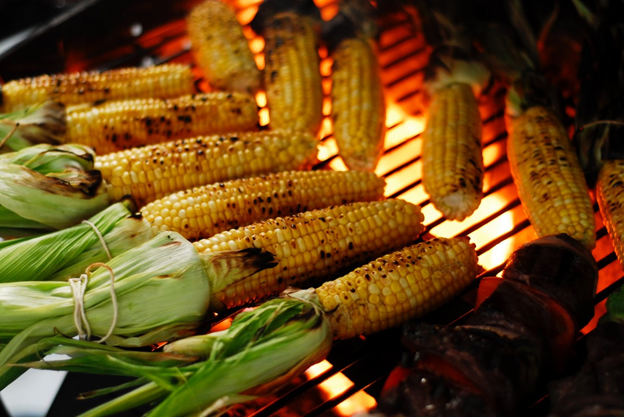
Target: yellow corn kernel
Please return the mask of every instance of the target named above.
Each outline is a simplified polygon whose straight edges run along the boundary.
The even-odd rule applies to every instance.
[[[174,97],[192,93],[196,90],[193,81],[193,75],[189,66],[178,64],[166,64],[144,68],[124,68],[100,72],[86,72],[66,74],[47,75],[10,81],[1,87],[1,94],[2,112],[6,113],[22,109],[34,104],[40,103],[48,99],[53,99],[67,105],[95,102],[101,100],[117,100],[121,99],[154,97],[163,98]]]
[[[306,16],[300,16],[293,12],[280,13],[267,21],[263,35],[265,39],[265,59],[264,78],[270,119],[269,128],[274,129],[285,129],[304,130],[317,134],[323,118],[322,109],[323,95],[317,49],[317,39],[313,29],[312,19]]]
[[[209,84],[216,89],[230,91],[238,91],[254,94],[261,88],[261,74],[256,65],[247,40],[233,10],[229,6],[218,0],[206,0],[192,10],[187,21],[187,28],[197,62],[208,78]]]
[[[434,92],[428,110],[426,127],[422,137],[423,184],[435,207],[449,220],[462,220],[474,212],[481,202],[484,172],[481,135],[482,124],[476,99],[470,85],[462,83],[452,83]]]
[[[223,182],[181,191],[150,203],[141,209],[141,214],[152,226],[155,232],[170,230],[178,232],[186,238],[194,240],[209,237],[215,234],[265,219],[292,215],[300,212],[359,201],[371,201],[383,199],[385,181],[372,173],[352,171],[322,171],[291,171]],[[170,227],[165,224],[165,219],[182,218],[179,227]],[[312,247],[314,244],[309,236],[304,236],[305,245]]]
[[[423,230],[423,216],[418,206],[402,200],[387,200],[375,202],[361,202],[305,212],[293,216],[268,220],[228,231],[193,243],[200,253],[257,247],[274,254],[278,264],[273,268],[264,270],[229,286],[213,295],[210,308],[233,307],[278,294],[289,286],[296,286],[330,278],[343,268],[354,267],[390,251],[395,250],[412,242]],[[380,228],[369,223],[368,218],[382,211],[391,219]],[[306,244],[306,236],[317,240],[314,245]],[[381,236],[376,233],[376,229],[383,229]]]
[[[413,245],[381,257],[333,281],[326,282],[316,289],[316,294],[328,315],[335,339],[344,339],[372,333],[396,326],[412,318],[421,316],[439,307],[457,295],[476,278],[479,269],[477,256],[474,245],[470,243],[467,237],[449,239],[436,238]],[[449,260],[445,262],[437,262],[439,255]]]
[[[359,170],[370,171],[374,170],[383,152],[386,108],[383,89],[379,74],[379,67],[376,56],[371,45],[368,40],[361,38],[347,38],[341,42],[332,55],[334,60],[332,75],[332,116],[334,135],[339,149],[339,153],[348,168]]]
[[[175,192],[217,182],[275,172],[308,169],[316,161],[317,141],[311,134],[302,132],[246,132],[236,135],[212,136],[181,140],[126,150],[96,157],[95,168],[101,171],[102,177],[109,185],[109,193],[113,201],[118,201],[126,195],[131,195],[139,207]]]
[[[600,168],[598,179],[596,186],[596,196],[604,224],[612,241],[618,259],[624,269],[624,213],[622,209],[624,205],[624,160],[609,160]]]
[[[241,93],[213,92],[209,93],[188,95],[169,99],[158,99],[154,98],[112,101],[94,105],[82,105],[69,107],[67,113],[67,126],[66,143],[80,143],[93,147],[99,155],[139,146],[163,142],[169,140],[205,135],[250,130],[258,125],[258,112],[254,97],[250,95]]]
[[[595,224],[593,208],[583,173],[571,143],[561,123],[551,111],[541,106],[530,107],[523,115],[510,121],[507,151],[511,171],[525,212],[539,237],[563,232],[580,241],[591,250],[595,245]]]

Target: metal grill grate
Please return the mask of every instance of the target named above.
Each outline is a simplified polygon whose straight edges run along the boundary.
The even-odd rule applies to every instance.
[[[389,105],[385,151],[376,172],[387,181],[386,196],[406,199],[423,207],[428,233],[441,236],[468,235],[476,244],[481,263],[487,270],[483,275],[495,275],[500,272],[509,254],[523,243],[534,238],[534,232],[522,209],[511,177],[505,152],[506,135],[502,108],[504,91],[494,84],[480,105],[484,123],[484,158],[486,169],[484,180],[484,198],[478,210],[462,223],[445,221],[430,202],[421,182],[420,136],[424,123],[418,100],[427,58],[427,51],[422,36],[412,33],[409,26],[399,21],[382,29],[379,48],[383,79]],[[231,409],[229,414],[263,416],[280,415],[330,416],[350,413],[336,407],[364,391],[373,396],[378,394],[385,378],[397,362],[402,352],[398,328],[367,338],[336,342],[325,366],[316,376],[301,376],[275,396]],[[66,42],[64,70],[106,69],[129,65],[175,62],[193,63],[183,17],[174,14],[172,19],[164,18],[144,33],[141,26],[115,28],[115,22],[110,20],[111,30],[130,32],[132,36],[120,36],[121,43],[116,44],[103,42],[91,47],[86,41],[73,50]],[[601,270],[595,308],[600,315],[604,310],[604,298],[624,281],[624,276],[595,205],[597,225],[597,245],[593,253]],[[431,322],[449,324],[470,313],[476,290],[475,283],[457,300],[424,319]],[[319,168],[344,169],[331,133],[331,122],[326,116],[320,136]],[[240,22],[246,26],[254,15],[259,0],[234,1]],[[321,50],[321,67],[325,92],[329,94],[331,63],[325,50]],[[342,374],[349,379],[351,385],[343,381],[341,390],[331,395],[318,389]],[[263,67],[262,38],[252,38],[251,29],[245,28],[259,66]],[[337,10],[336,0],[317,0],[324,18],[328,20]],[[204,90],[208,87],[195,67],[198,88]],[[262,123],[267,124],[267,109],[262,109]],[[327,97],[323,112],[329,115],[330,105]],[[77,21],[69,19],[67,24],[80,25]],[[595,327],[595,320],[584,331]],[[264,104],[264,98],[260,95],[258,102]],[[109,49],[96,49],[106,44]],[[186,8],[193,2],[183,2]]]

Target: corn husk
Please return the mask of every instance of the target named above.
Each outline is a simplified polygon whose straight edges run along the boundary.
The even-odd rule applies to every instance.
[[[52,101],[46,101],[19,111],[0,115],[0,144],[5,137],[7,137],[4,147],[13,151],[17,151],[33,145],[44,143],[55,144],[62,143],[66,130],[66,117],[65,106],[60,103]],[[0,146],[0,151],[3,150]]]
[[[32,238],[24,238],[0,242],[0,283],[24,281],[61,280],[78,276],[92,263],[108,261],[108,253],[93,228],[86,224],[81,224],[63,230]],[[144,219],[132,215],[134,207],[131,201],[127,200],[111,206],[89,219],[101,234],[112,256],[116,256],[151,239],[153,235],[150,225]]]
[[[115,275],[114,285],[118,306],[118,319],[112,335],[105,343],[112,345],[131,347],[144,346],[189,335],[200,325],[207,311],[210,295],[210,281],[202,260],[191,243],[175,233],[162,233],[142,245],[115,258],[108,263]],[[78,334],[74,318],[75,303],[70,286],[67,282],[48,282],[35,281],[4,284],[0,284],[0,343],[8,343],[0,353],[0,389],[6,387],[22,370],[8,365],[31,357],[37,350],[37,344],[41,339],[59,334],[72,337]],[[101,338],[109,332],[114,314],[110,290],[111,278],[107,269],[98,268],[91,274],[84,299],[85,309],[92,335]]]
[[[603,315],[600,320],[603,322],[612,321],[620,323],[624,323],[624,287],[620,287],[619,289],[614,292],[607,298],[606,305],[606,314]]]
[[[289,298],[283,298],[266,302],[256,309],[239,314],[227,330],[180,340],[167,345],[164,352],[141,354],[106,347],[79,345],[73,341],[46,352],[68,354],[72,359],[57,361],[35,362],[24,365],[44,369],[63,369],[73,371],[135,376],[137,380],[129,384],[86,394],[82,398],[114,392],[118,389],[139,385],[136,389],[87,412],[83,416],[99,416],[112,415],[151,402],[160,402],[148,415],[163,416],[210,415],[229,405],[253,399],[261,395],[266,395],[326,356],[331,346],[332,337],[328,322],[318,307],[308,302]],[[169,365],[173,361],[185,358],[196,362],[191,364]]]
[[[110,205],[106,184],[102,180],[101,173],[93,168],[95,154],[90,148],[80,145],[38,145],[18,152],[0,155],[0,227],[16,227],[16,216],[23,219],[23,227],[53,230],[72,226],[89,217],[94,215]]]

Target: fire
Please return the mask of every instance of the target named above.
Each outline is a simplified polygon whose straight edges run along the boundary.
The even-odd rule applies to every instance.
[[[490,223],[487,228],[481,228],[470,235],[472,241],[476,244],[478,249],[491,240],[491,231],[488,229],[493,228],[497,231],[498,235],[502,235],[511,231],[514,226],[514,220],[512,211],[506,211]],[[488,270],[498,266],[502,263],[505,262],[514,250],[514,238],[508,238],[479,256],[479,264]],[[506,200],[497,195],[493,195],[486,205],[484,211],[488,213],[492,213],[499,208],[506,204]],[[492,208],[487,207],[489,204]]]
[[[508,208],[509,203],[517,196],[513,185],[504,187],[492,193],[487,193],[477,211],[462,222],[447,221],[439,222],[442,216],[431,203],[424,204],[429,198],[421,182],[404,191],[404,187],[422,177],[422,162],[417,158],[421,154],[422,142],[419,136],[424,130],[426,121],[416,100],[407,100],[403,98],[405,87],[403,82],[392,86],[386,91],[387,103],[386,124],[388,128],[384,144],[386,150],[377,167],[376,173],[386,179],[386,196],[400,193],[399,198],[421,205],[427,225],[438,224],[429,230],[435,236],[454,236],[465,233],[478,248],[480,265],[489,270],[503,264],[515,248],[514,243],[525,240],[526,235],[524,231],[493,245],[494,239],[514,230],[515,223],[524,219],[519,206]],[[331,169],[341,171],[348,169],[339,155],[336,142],[332,135],[331,105],[330,101],[332,60],[323,46],[319,51],[323,90],[325,97],[323,104],[324,120],[319,133],[318,160],[328,162]],[[404,77],[405,71],[413,71],[415,75],[406,78],[406,82],[422,84],[422,74],[419,70],[426,63],[427,53],[416,53],[422,45],[422,39],[401,43],[390,51],[394,54],[382,53],[381,57],[382,65],[408,53],[414,55],[410,61],[384,71],[383,77],[391,79],[397,75]],[[343,401],[332,410],[340,416],[349,416],[357,412],[369,410],[377,406],[374,398],[361,390]],[[325,400],[329,400],[340,396],[354,387],[354,383],[340,371],[318,385]],[[264,69],[264,41],[246,26],[245,30],[258,67]],[[244,26],[253,18],[260,0],[238,0],[238,18]],[[505,156],[504,142],[500,141],[485,147],[483,154],[486,168]],[[269,125],[269,115],[266,93],[262,91],[256,94],[261,126]],[[329,19],[337,12],[338,4],[331,0],[316,0],[325,21]],[[331,370],[333,365],[326,360],[309,368],[305,373],[307,378],[312,379]],[[499,180],[500,169],[507,170],[507,166],[491,170],[484,178],[484,191],[496,186],[495,180]],[[405,35],[403,28],[397,28],[381,42],[388,45]],[[488,137],[498,134],[498,127],[491,123],[484,130]],[[485,227],[478,227],[480,223],[499,212],[497,216],[488,221]]]
[[[405,141],[406,139],[419,134],[425,129],[425,120],[423,116],[419,117],[408,115],[404,115],[399,124],[388,131],[385,138],[385,148],[387,149],[397,145]],[[394,113],[389,116],[394,116]]]
[[[260,109],[258,114],[259,118],[259,124],[262,126],[267,126],[269,123],[269,110],[267,106],[267,102],[266,93],[263,91],[259,91],[255,96],[257,104]]]
[[[392,126],[397,124],[404,120],[407,116],[404,110],[397,104],[393,102],[389,102],[387,106],[386,117],[386,126]]]
[[[363,391],[359,391],[336,406],[335,411],[342,416],[350,416],[355,413],[369,410],[376,406],[375,399]],[[338,373],[319,384],[319,388],[325,393],[326,400],[331,399],[343,393],[354,385],[353,382],[342,373]],[[310,380],[332,368],[332,364],[326,360],[323,361],[309,368],[305,373]]]

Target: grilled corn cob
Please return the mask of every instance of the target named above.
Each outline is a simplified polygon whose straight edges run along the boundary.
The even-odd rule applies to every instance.
[[[330,321],[331,328],[335,339],[344,339],[374,333],[400,324],[414,317],[418,317],[439,307],[455,296],[476,278],[478,271],[478,260],[474,245],[470,243],[466,236],[452,239],[436,238],[410,246],[398,251],[381,257],[333,281],[323,283],[315,292]]]
[[[611,239],[618,259],[624,269],[624,213],[622,209],[624,202],[624,160],[609,160],[604,163],[599,172],[598,179],[596,185],[596,197],[604,223]]]
[[[447,219],[461,221],[474,212],[481,202],[484,170],[482,154],[481,121],[476,99],[491,80],[490,71],[470,54],[473,48],[470,42],[473,32],[468,33],[467,24],[462,15],[456,12],[460,9],[444,7],[444,2],[424,2],[418,2],[419,24],[428,43],[433,47],[425,73],[425,96],[430,102],[426,111],[426,127],[422,137],[423,184],[433,204]]]
[[[198,64],[207,76],[209,84],[216,89],[230,91],[238,91],[253,94],[259,90],[261,85],[261,74],[255,63],[253,55],[234,12],[229,6],[217,0],[206,0],[191,11],[187,21],[187,27],[191,42]]]
[[[172,97],[193,93],[195,89],[193,82],[193,76],[189,66],[177,64],[168,64],[144,68],[125,68],[101,72],[89,72],[65,74],[47,75],[10,81],[1,87],[0,102],[3,113],[13,112],[34,104],[38,104],[48,99],[53,99],[66,105],[90,102],[106,99],[118,99],[148,97]]]
[[[267,173],[309,168],[316,158],[316,139],[310,134],[301,132],[295,133],[294,132],[248,132],[236,135],[202,137],[175,141],[117,152],[96,157],[95,168],[101,171],[102,177],[109,185],[109,194],[114,201],[119,201],[124,195],[131,195],[139,207],[177,191],[211,183]]]
[[[434,205],[447,219],[460,221],[475,211],[481,202],[484,169],[483,165],[481,135],[482,124],[476,100],[471,86],[465,83],[452,83],[435,91],[432,95],[432,99],[428,112],[426,127],[422,139],[423,184]]]
[[[595,245],[595,225],[594,214],[587,186],[579,163],[570,141],[560,121],[549,109],[541,106],[533,106],[515,119],[509,119],[507,152],[511,171],[524,209],[538,236],[565,233],[580,241],[591,250]]]
[[[385,200],[385,201],[356,203],[305,212],[289,217],[271,219],[221,233],[194,243],[198,252],[216,252],[235,249],[261,248],[275,255],[276,267],[265,270],[237,282],[214,294],[211,301],[211,308],[232,307],[277,294],[290,286],[295,286],[311,281],[329,278],[341,269],[356,266],[388,252],[405,246],[414,240],[423,230],[423,216],[418,206],[402,200]]]
[[[141,214],[152,226],[154,232],[171,230],[179,233],[187,239],[197,239],[209,237],[217,233],[258,221],[274,217],[291,215],[301,212],[350,202],[379,200],[383,198],[385,181],[372,173],[349,171],[289,171],[204,186],[176,193],[150,203],[141,209]]]
[[[270,118],[270,129],[289,129],[309,131],[316,134],[319,129],[323,118],[322,109],[323,95],[317,49],[317,37],[314,30],[314,21],[312,17],[291,11],[277,13],[267,19],[260,34],[265,38],[265,58],[264,79]]]
[[[81,143],[92,147],[101,155],[119,150],[181,138],[212,134],[249,130],[256,126],[258,122],[257,105],[253,96],[239,93],[212,92],[211,93],[187,95],[170,99],[149,98],[106,102],[92,106],[88,105],[73,106],[68,108],[66,143]]]
[[[379,68],[373,48],[369,40],[357,37],[343,39],[332,54],[334,60],[332,74],[332,116],[334,135],[339,149],[339,153],[346,165],[351,169],[370,171],[374,170],[383,152],[383,144],[385,132],[385,121],[386,109],[384,95],[379,73]]]

